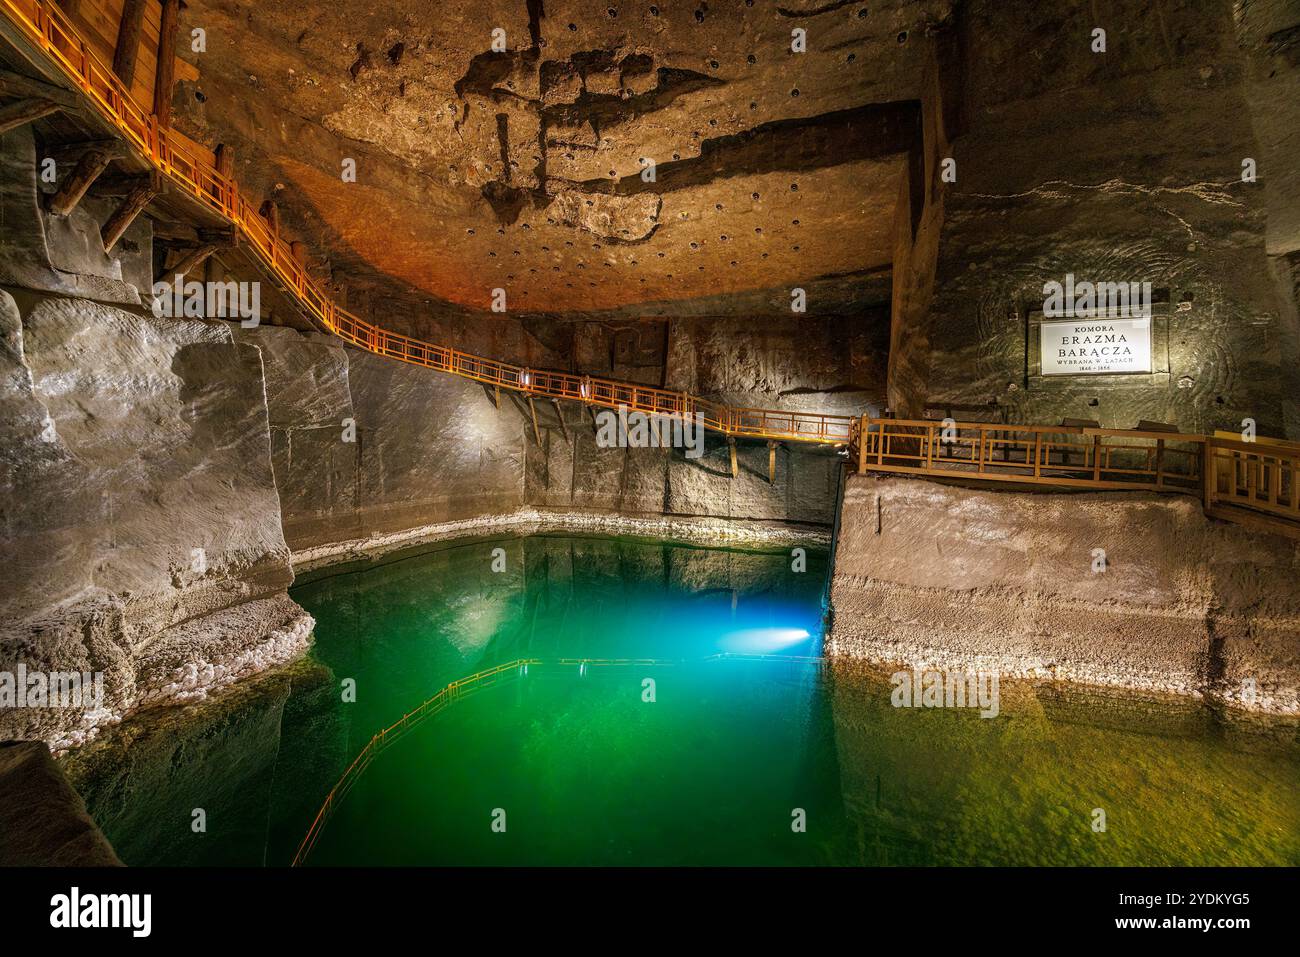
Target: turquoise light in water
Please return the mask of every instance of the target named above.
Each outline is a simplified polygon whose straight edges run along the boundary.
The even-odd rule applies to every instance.
[[[307,661],[199,706],[146,712],[64,762],[91,810],[127,864],[287,864],[327,794],[369,739],[452,681],[522,659],[544,664],[502,671],[498,684],[467,695],[384,750],[364,771],[325,828],[308,864],[1300,864],[1300,768],[1294,722],[1230,723],[1193,702],[1002,682],[1000,715],[987,721],[968,710],[893,708],[888,674],[861,674],[807,660],[819,656],[826,555],[810,550],[808,572],[792,573],[788,553],[706,549],[612,539],[538,536],[453,543],[358,572],[335,569],[292,590],[317,620],[316,643]],[[508,833],[490,832],[488,813],[508,809]],[[208,811],[206,836],[189,829],[194,807]],[[792,807],[807,812],[807,833],[790,832]],[[507,572],[492,573],[492,549],[508,552]],[[1107,808],[1107,832],[1090,828],[1095,807]],[[356,680],[356,703],[340,700],[343,680]],[[663,664],[607,665],[609,659],[652,659]]]
[[[756,654],[772,654],[778,652],[785,652],[808,641],[812,636],[806,628],[782,627],[770,627],[768,628],[753,628],[730,632],[724,635],[717,645],[721,650],[733,653]]]

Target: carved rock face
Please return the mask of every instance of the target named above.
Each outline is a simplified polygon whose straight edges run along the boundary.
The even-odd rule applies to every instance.
[[[426,4],[408,0],[371,7],[271,0],[237,5],[197,0],[186,10],[187,24],[204,26],[210,38],[233,37],[218,56],[188,54],[201,76],[177,93],[178,124],[207,143],[233,143],[246,191],[277,196],[289,227],[328,258],[332,272],[425,294],[474,310],[487,308],[492,288],[506,288],[514,312],[583,312],[788,288],[837,277],[809,311],[840,312],[865,274],[888,267],[903,160],[917,133],[907,113],[919,96],[925,54],[921,28],[949,16],[947,0],[883,3],[593,5],[574,2]],[[345,156],[357,160],[357,183],[343,183],[339,170]],[[806,30],[807,53],[792,52],[794,29]]]

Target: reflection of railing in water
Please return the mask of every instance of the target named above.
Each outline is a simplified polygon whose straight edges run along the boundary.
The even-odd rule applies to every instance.
[[[1202,496],[1205,510],[1213,516],[1262,527],[1277,533],[1300,538],[1300,444],[1268,439],[1247,442],[1220,434],[1213,436],[1156,431],[921,420],[878,419],[865,416],[854,426],[851,449],[858,471],[1093,489],[1118,489],[1184,492]]]
[[[529,667],[579,668],[582,674],[587,667],[658,667],[683,665],[693,661],[705,662],[723,660],[733,660],[822,665],[824,658],[808,656],[717,653],[698,660],[645,658],[617,659],[587,658],[523,658],[500,664],[452,682],[393,724],[373,736],[327,795],[293,859],[291,866],[300,866],[313,848],[327,820],[361,774],[381,751],[394,744],[418,724],[440,713],[456,702],[509,680],[514,680],[526,674]]]
[[[330,333],[371,352],[515,392],[608,407],[692,421],[698,416],[706,428],[731,436],[837,445],[847,444],[853,416],[807,412],[731,407],[681,392],[603,378],[529,368],[474,355],[384,329],[336,305],[266,218],[242,195],[237,181],[216,169],[212,155],[134,103],[120,79],[92,53],[70,20],[50,0],[0,0],[0,8],[90,100],[95,109],[155,168],[190,197],[237,228],[258,265],[276,279],[308,318]]]

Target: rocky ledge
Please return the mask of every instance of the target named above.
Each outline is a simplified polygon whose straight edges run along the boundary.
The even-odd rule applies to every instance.
[[[1294,587],[1300,568],[1300,543],[1205,518],[1198,500],[1189,496],[1123,492],[1063,494],[975,490],[916,480],[853,476],[847,485],[832,581],[833,624],[826,645],[829,656],[939,669],[990,669],[1003,674],[1194,695],[1237,708],[1279,714],[1300,714],[1300,596]]]

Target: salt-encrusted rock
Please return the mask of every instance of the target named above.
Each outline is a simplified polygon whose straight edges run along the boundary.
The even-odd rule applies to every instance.
[[[101,867],[120,866],[122,862],[89,815],[81,798],[69,783],[43,743],[36,741],[7,741],[0,744],[0,867],[60,866],[65,867]]]
[[[213,673],[194,677],[195,685],[215,685],[274,664],[303,649],[309,626],[284,591],[292,579],[270,459],[263,368],[258,349],[235,342],[226,323],[152,318],[81,299],[36,300],[18,326],[15,302],[6,295],[0,303],[5,345],[1,383],[4,523],[0,554],[8,585],[0,595],[0,671],[103,673],[103,699],[79,708],[25,707],[0,710],[0,735],[43,739],[59,748],[78,745],[155,694],[149,657],[182,641],[188,662],[211,664]],[[259,600],[271,602],[276,614],[263,613]]]
[[[836,550],[831,597],[834,619],[826,650],[833,657],[957,668],[987,668],[1010,674],[1208,696],[1245,709],[1300,714],[1300,543],[1205,517],[1196,497],[1123,492],[1059,494],[972,490],[923,481],[855,476],[849,480]],[[1100,547],[1106,570],[1093,571]]]

